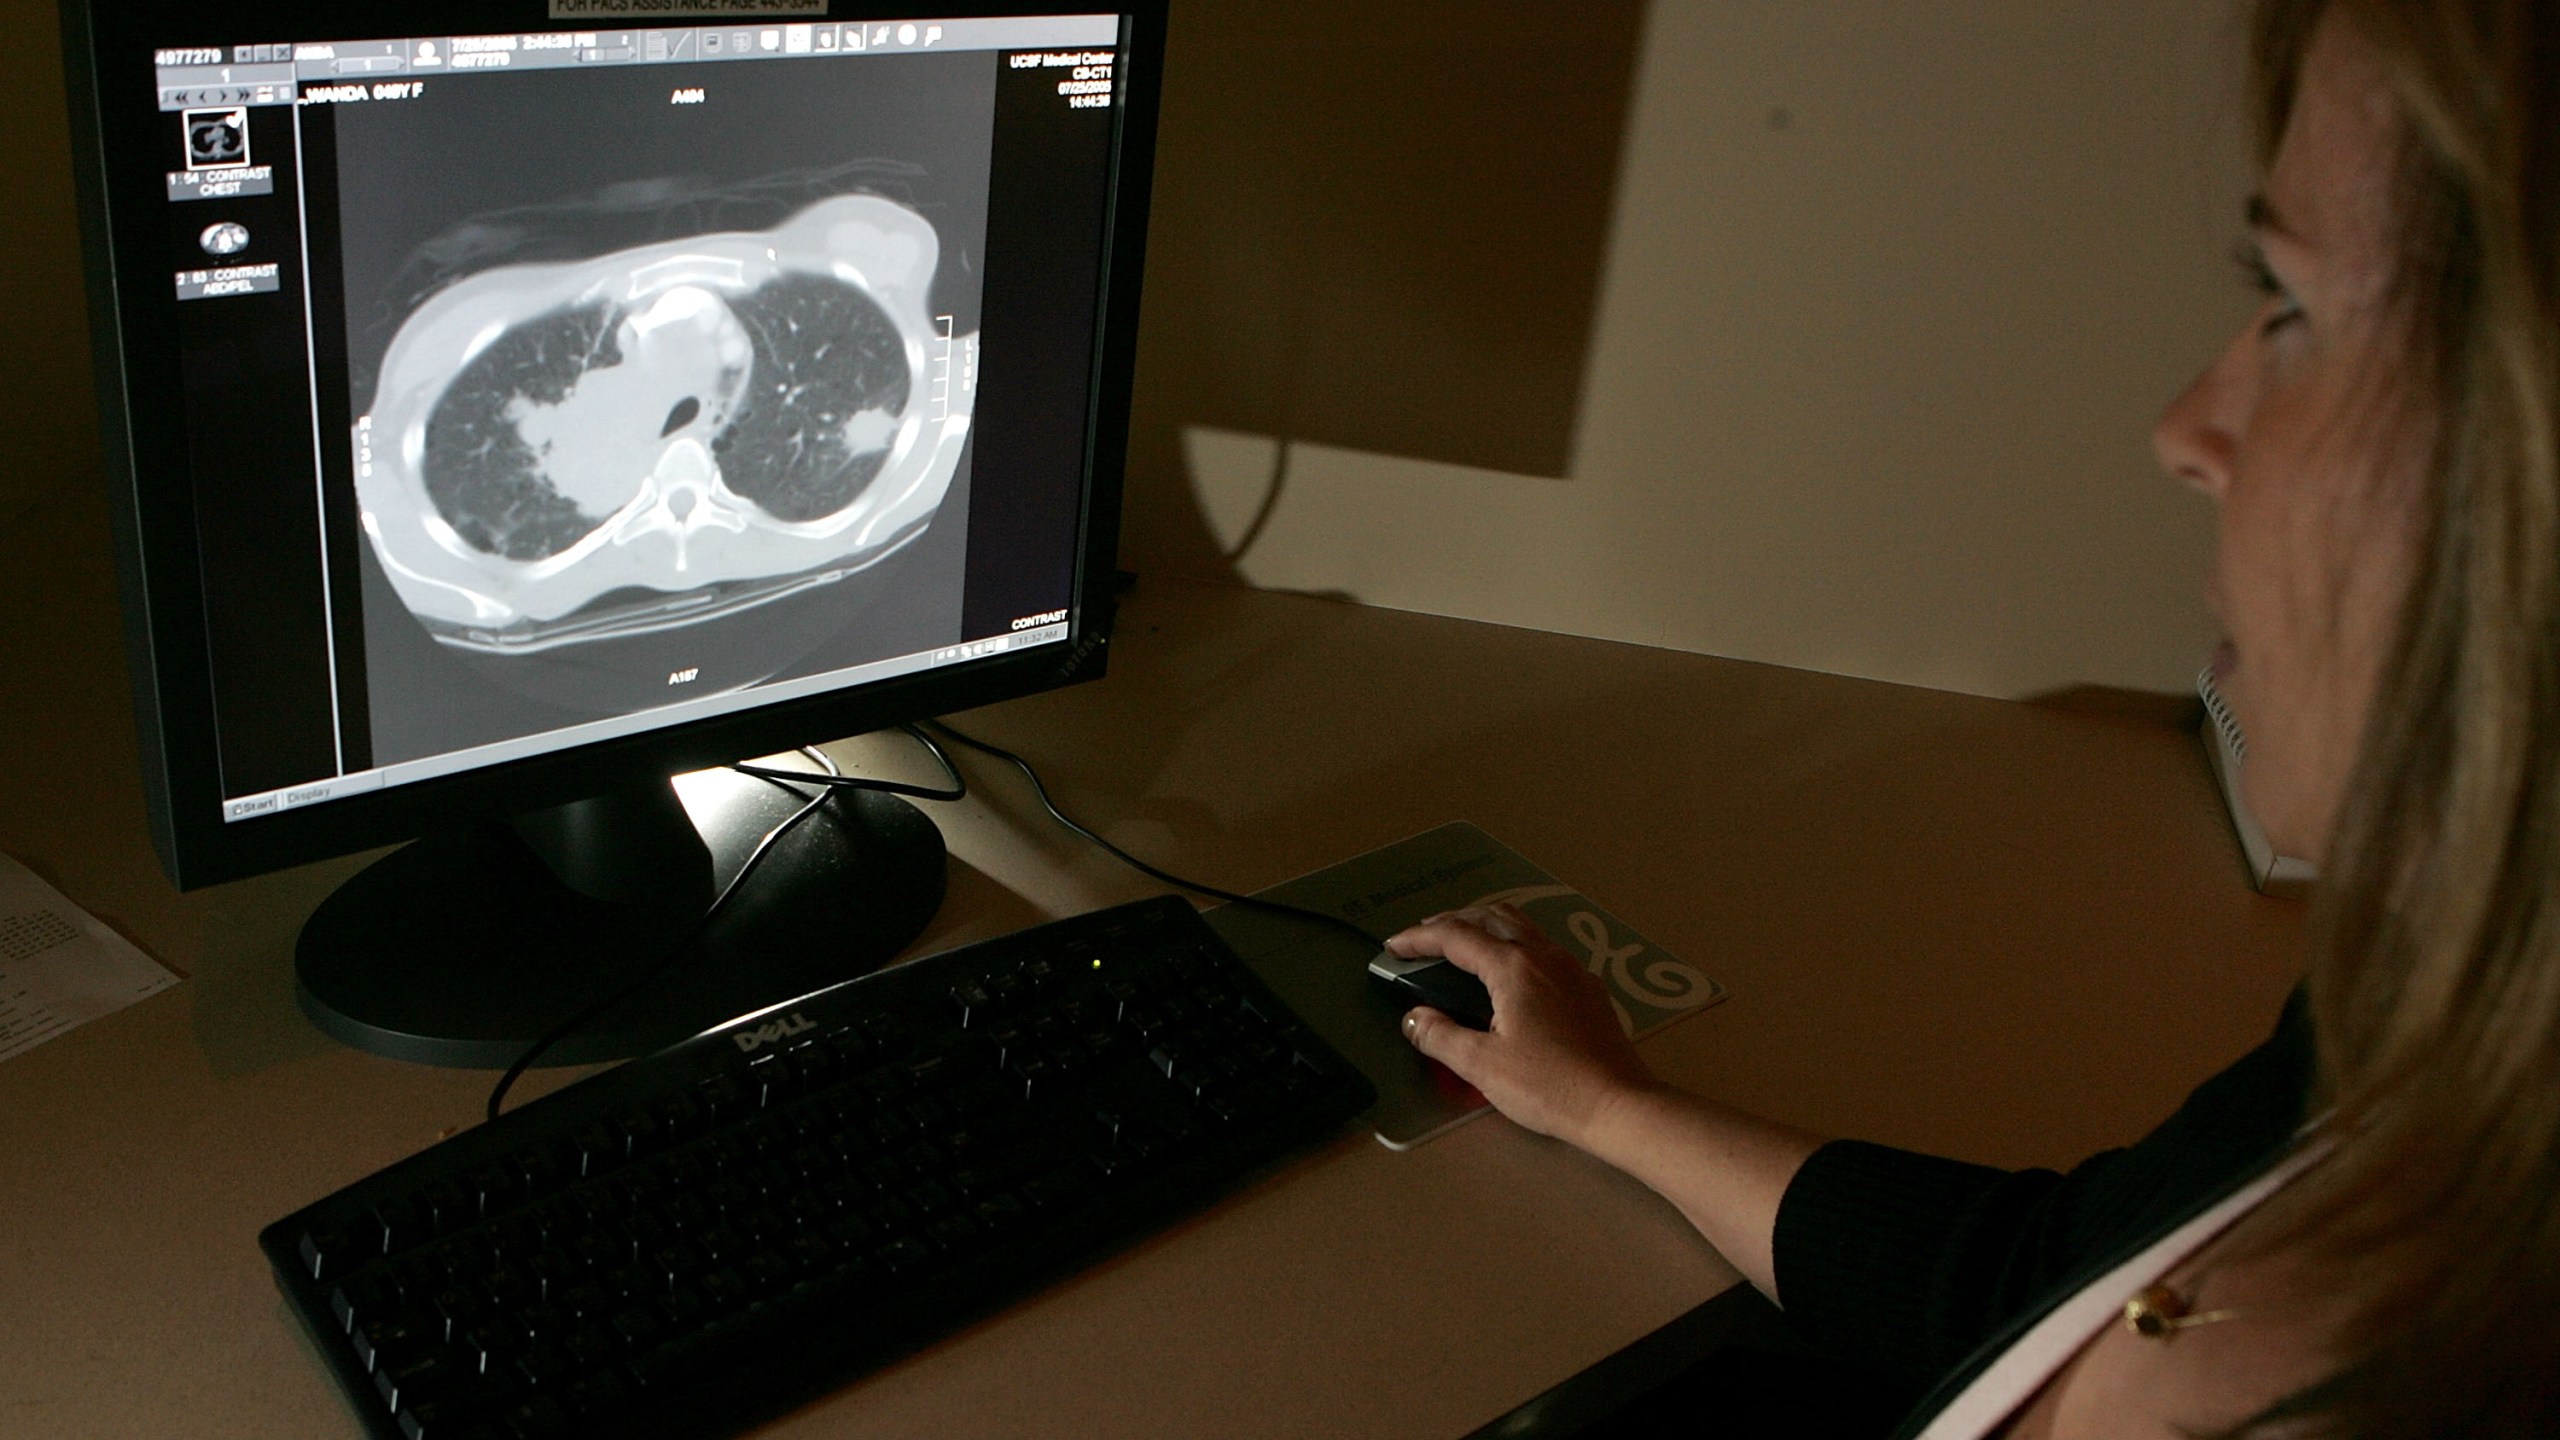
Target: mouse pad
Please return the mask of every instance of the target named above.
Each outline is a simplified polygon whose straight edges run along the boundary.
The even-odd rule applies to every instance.
[[[1655,946],[1605,910],[1472,824],[1455,822],[1260,892],[1260,897],[1332,913],[1383,937],[1437,912],[1492,903],[1512,903],[1604,978],[1627,1032],[1639,1038],[1723,999],[1725,988]],[[1481,1094],[1408,1046],[1397,1030],[1407,1004],[1365,971],[1376,950],[1317,923],[1234,904],[1206,912],[1206,919],[1269,984],[1374,1084],[1381,1099],[1364,1119],[1390,1149],[1408,1149],[1488,1110]]]

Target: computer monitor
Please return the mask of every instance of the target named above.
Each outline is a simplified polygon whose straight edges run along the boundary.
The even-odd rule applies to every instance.
[[[64,0],[64,28],[108,464],[154,842],[173,881],[188,888],[420,836],[324,901],[298,947],[304,1008],[340,1038],[419,1061],[490,1066],[684,938],[718,880],[797,798],[759,781],[670,789],[675,775],[1096,677],[1106,642],[1164,7],[987,6],[940,17],[826,0],[412,0],[364,8],[288,1]],[[868,795],[796,829],[663,981],[553,1048],[557,1062],[624,1054],[867,968],[908,943],[940,902],[940,834],[904,803]]]

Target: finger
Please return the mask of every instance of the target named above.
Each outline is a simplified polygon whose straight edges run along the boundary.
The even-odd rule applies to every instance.
[[[1430,938],[1442,932],[1444,927],[1454,922],[1464,923],[1465,911],[1442,911],[1424,917],[1381,941],[1385,948],[1405,958],[1413,958],[1420,955],[1439,955],[1440,951]]]
[[[1487,913],[1480,906],[1436,912],[1414,922],[1383,942],[1392,948],[1399,939],[1420,934],[1451,923],[1469,924],[1481,929]]]
[[[1385,948],[1403,958],[1413,958],[1418,955],[1437,953],[1423,948],[1428,942],[1423,933],[1425,926],[1432,924],[1439,917],[1434,917],[1386,937],[1382,943]]]
[[[1531,937],[1548,938],[1542,927],[1515,904],[1504,902],[1491,907],[1492,912],[1505,920],[1513,932],[1509,938],[1526,940]]]
[[[1402,1024],[1407,1040],[1425,1056],[1438,1061],[1473,1084],[1473,1069],[1487,1040],[1486,1035],[1459,1024],[1432,1007],[1422,1006],[1409,1011]]]
[[[1445,948],[1451,936],[1461,933],[1486,934],[1468,911],[1450,911],[1427,917],[1386,938],[1381,944],[1404,958],[1445,955]]]
[[[1523,929],[1534,929],[1534,925],[1526,925],[1524,917],[1504,906],[1487,906],[1477,905],[1446,912],[1439,918],[1458,921],[1472,925],[1500,939],[1517,940]]]
[[[1520,951],[1514,946],[1491,935],[1463,919],[1451,918],[1411,928],[1390,940],[1389,947],[1406,958],[1436,954],[1494,987],[1498,975],[1504,984],[1520,962]]]

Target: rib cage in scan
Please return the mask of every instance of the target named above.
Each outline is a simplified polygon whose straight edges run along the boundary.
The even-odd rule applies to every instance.
[[[953,479],[971,415],[976,336],[951,336],[925,303],[939,256],[934,229],[912,210],[875,196],[842,196],[814,203],[770,231],[721,233],[639,247],[582,262],[499,266],[443,289],[404,320],[384,355],[373,410],[356,421],[360,523],[404,604],[443,642],[511,655],[696,622],[839,579],[890,555],[930,524]]]

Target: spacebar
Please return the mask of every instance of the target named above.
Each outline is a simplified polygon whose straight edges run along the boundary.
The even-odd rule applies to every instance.
[[[644,1390],[656,1393],[684,1390],[712,1377],[735,1378],[743,1372],[765,1372],[780,1366],[799,1371],[824,1355],[842,1356],[849,1348],[869,1348],[869,1342],[891,1338],[872,1317],[877,1307],[863,1303],[877,1294],[877,1283],[869,1276],[839,1276],[806,1281],[666,1343],[628,1363]]]

